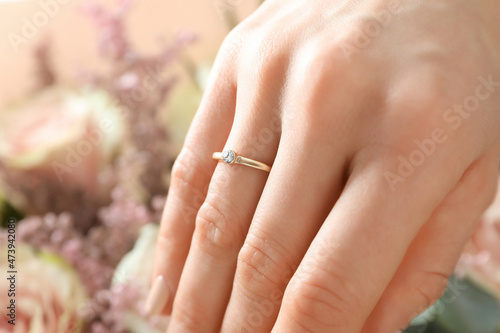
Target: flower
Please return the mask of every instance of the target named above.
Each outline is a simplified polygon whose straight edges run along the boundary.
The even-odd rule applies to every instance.
[[[139,293],[138,298],[132,300],[131,304],[123,312],[122,323],[130,332],[135,333],[149,332],[156,333],[164,332],[168,323],[168,317],[164,316],[157,316],[148,319],[144,314],[143,308],[150,287],[151,277],[153,273],[153,262],[152,258],[154,258],[159,227],[155,224],[151,223],[142,227],[139,236],[132,250],[126,255],[123,258],[116,268],[112,283],[113,289],[120,289],[127,290],[130,295],[130,288],[134,288]]]
[[[467,246],[462,256],[458,271],[470,278],[473,281],[494,295],[500,300],[500,190],[494,202],[485,213],[481,219],[480,223]]]
[[[112,183],[105,173],[123,141],[125,123],[119,109],[114,105],[111,97],[103,91],[76,91],[60,88],[49,88],[30,98],[0,112],[0,182],[9,194],[9,201],[26,214],[43,214],[49,212],[58,213],[64,211],[79,213],[83,207],[97,207],[108,202]]]
[[[155,244],[159,227],[153,223],[149,223],[141,228],[139,237],[131,251],[125,255],[117,266],[109,289],[101,289],[95,293],[82,311],[82,315],[87,323],[91,326],[93,332],[122,332],[141,333],[145,332],[156,333],[165,332],[170,317],[158,315],[148,319],[145,315],[143,308],[149,289],[153,266],[152,258],[155,252]]]
[[[10,324],[5,320],[0,321],[0,332],[18,332],[43,333],[47,332],[62,333],[70,332],[75,333],[80,332],[82,328],[82,321],[78,315],[78,311],[84,304],[86,300],[86,294],[77,274],[61,257],[47,252],[36,252],[29,246],[16,244],[16,254],[15,267],[19,271],[11,281],[4,279],[0,279],[0,289],[6,291],[11,288],[11,282],[15,283],[15,295],[6,293],[0,293],[0,301],[2,305],[11,304],[11,299],[15,299],[15,325]],[[4,272],[10,271],[7,260],[2,260],[0,268]],[[7,253],[7,245],[1,245],[1,253]],[[13,317],[7,319],[12,321]],[[8,277],[13,276],[8,273]]]

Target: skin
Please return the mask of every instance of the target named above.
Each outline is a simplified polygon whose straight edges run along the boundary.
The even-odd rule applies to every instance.
[[[500,31],[494,15],[500,11],[499,2],[454,0],[424,1],[308,1],[268,0],[251,16],[230,33],[221,47],[208,88],[172,172],[172,180],[158,241],[154,276],[163,275],[171,296],[162,312],[173,313],[168,332],[393,332],[405,328],[413,317],[439,298],[456,263],[479,218],[494,196],[500,161]],[[244,166],[219,164],[211,158],[213,152],[229,149],[272,166],[270,174]],[[414,169],[401,167],[403,160],[415,162]],[[387,21],[378,24],[383,12]],[[366,31],[373,32],[366,43]]]

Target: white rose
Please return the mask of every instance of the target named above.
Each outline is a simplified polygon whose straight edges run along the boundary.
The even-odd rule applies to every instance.
[[[153,269],[153,259],[155,254],[156,244],[156,240],[158,236],[158,225],[150,223],[141,228],[140,235],[135,244],[133,249],[126,255],[122,259],[115,271],[112,284],[114,286],[132,283],[139,288],[141,296],[137,301],[134,307],[130,308],[124,313],[123,320],[123,326],[133,333],[141,333],[145,332],[156,333],[160,333],[165,332],[169,319],[167,316],[156,316],[153,318],[147,318],[144,314],[143,308],[145,303],[150,286]]]
[[[62,88],[51,88],[0,111],[0,185],[9,196],[9,201],[26,214],[43,214],[51,211],[56,213],[78,207],[68,207],[70,203],[82,202],[87,199],[95,206],[107,202],[112,184],[102,177],[102,173],[109,165],[123,141],[125,122],[122,115],[110,96],[102,91],[75,91]]]
[[[11,305],[11,299],[15,299],[15,309],[8,310],[7,316],[15,311],[15,315],[4,317],[0,322],[0,331],[18,333],[66,333],[70,332],[76,333],[81,331],[82,323],[77,311],[84,306],[86,299],[84,288],[76,272],[62,258],[52,254],[42,252],[37,254],[30,246],[16,244],[16,248],[14,268],[17,272],[11,281],[5,278],[0,279],[0,303],[3,309]],[[7,257],[1,259],[0,268],[2,272],[7,272],[12,270],[8,265]],[[1,253],[7,253],[7,245],[3,243],[0,247]],[[10,289],[15,284],[15,288],[10,296],[6,291]],[[15,325],[9,324],[7,320],[14,320]]]

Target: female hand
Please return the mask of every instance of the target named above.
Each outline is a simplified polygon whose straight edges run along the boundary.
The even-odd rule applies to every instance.
[[[308,1],[268,0],[226,38],[215,64],[211,80],[172,173],[171,188],[164,213],[158,242],[153,287],[148,303],[150,313],[173,311],[168,332],[391,332],[404,328],[414,316],[440,297],[462,249],[495,191],[500,155],[500,40],[495,15],[500,9],[497,0],[390,1],[386,0],[352,1]],[[231,149],[242,155],[273,166],[270,173],[243,166],[218,163],[212,159],[213,152]]]

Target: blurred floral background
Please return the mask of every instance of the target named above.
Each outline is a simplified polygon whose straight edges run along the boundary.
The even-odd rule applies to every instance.
[[[0,267],[2,274],[0,281],[1,332],[57,333],[62,332],[164,332],[169,317],[157,316],[148,318],[144,314],[144,303],[149,287],[159,221],[169,184],[170,170],[201,97],[210,68],[219,46],[227,32],[259,5],[259,0],[217,0],[126,1],[43,0],[0,3],[0,55],[0,219]],[[442,299],[415,320],[407,332],[500,333],[500,198],[483,218],[473,239],[468,246]],[[13,269],[17,270],[16,303],[16,326],[9,324],[8,271]],[[7,253],[15,248],[15,262]]]

